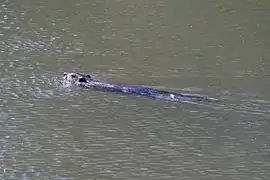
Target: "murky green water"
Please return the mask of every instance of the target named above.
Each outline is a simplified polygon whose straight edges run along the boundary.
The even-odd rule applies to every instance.
[[[1,1],[0,12],[0,103],[0,179],[91,179],[101,180],[110,179],[148,180],[167,179],[206,179],[249,179],[264,180],[270,178],[270,141],[270,89],[269,81],[270,55],[270,20],[269,1],[263,0],[252,1],[214,0],[203,1],[193,0],[164,0],[134,1],[114,0],[40,1],[34,0],[10,1]],[[210,105],[200,105],[160,101],[140,97],[78,89],[64,89],[59,79],[64,71],[75,71],[92,74],[100,79],[115,83],[144,85],[172,91],[202,94],[221,99],[221,103]]]

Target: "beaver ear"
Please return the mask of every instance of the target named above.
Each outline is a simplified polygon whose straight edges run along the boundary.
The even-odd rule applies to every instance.
[[[90,79],[92,79],[90,75],[88,75],[86,76]]]
[[[79,82],[82,82],[87,83],[87,80],[85,78],[81,78],[80,77]]]

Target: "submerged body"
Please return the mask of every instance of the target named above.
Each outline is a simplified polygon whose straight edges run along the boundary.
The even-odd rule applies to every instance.
[[[151,88],[138,86],[128,85],[121,85],[113,84],[94,79],[89,75],[85,75],[77,73],[64,73],[64,81],[66,84],[78,86],[86,88],[98,89],[99,90],[108,91],[119,92],[128,94],[132,94],[149,97],[154,98],[167,100],[174,101],[207,101],[209,102],[216,101],[216,99],[207,97],[194,95],[190,94],[177,93],[160,90],[155,89]]]

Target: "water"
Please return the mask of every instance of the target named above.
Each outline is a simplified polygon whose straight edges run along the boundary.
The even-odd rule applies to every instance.
[[[257,179],[268,179],[270,162],[269,140],[270,136],[269,85],[269,18],[269,1],[249,1],[243,2],[215,0],[201,1],[194,0],[186,1],[153,1],[99,1],[95,0],[61,1],[2,1],[0,9],[0,62],[1,68],[0,87],[0,179],[146,179]],[[221,99],[221,103],[206,105],[201,105],[161,101],[140,97],[78,89],[65,89],[61,84],[61,74],[66,71],[77,71],[83,73],[89,73],[100,79],[114,83],[144,85],[172,91],[201,94]]]

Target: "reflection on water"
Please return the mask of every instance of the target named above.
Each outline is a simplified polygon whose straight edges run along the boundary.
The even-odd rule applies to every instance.
[[[0,34],[1,38],[0,47],[0,103],[0,179],[154,179],[244,179],[267,179],[269,175],[270,156],[269,145],[269,99],[268,72],[269,62],[267,10],[269,3],[265,1],[251,1],[244,3],[229,1],[157,1],[84,1],[31,1],[3,1],[0,7]],[[140,97],[74,88],[64,88],[60,82],[63,71],[76,71],[84,73],[90,73],[100,79],[121,84],[136,84],[179,92],[202,94],[220,98],[221,102],[214,104],[193,104],[161,101]]]

